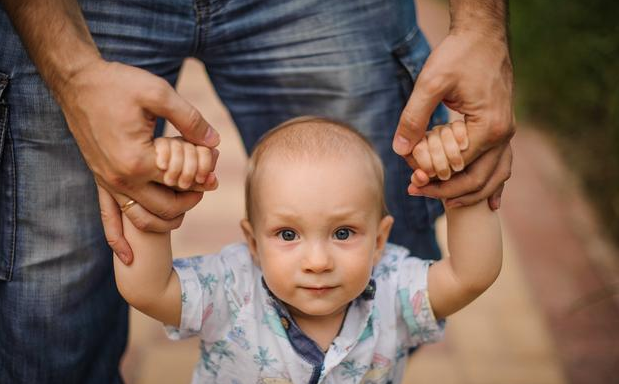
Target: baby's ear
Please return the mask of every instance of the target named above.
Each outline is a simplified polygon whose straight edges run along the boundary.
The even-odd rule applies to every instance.
[[[392,227],[394,220],[392,216],[386,214],[381,220],[378,226],[375,251],[373,262],[375,266],[379,261],[381,257]]]
[[[259,258],[257,257],[256,246],[256,242],[252,225],[245,217],[240,223],[241,228],[245,236],[249,251],[256,265],[259,265]]]

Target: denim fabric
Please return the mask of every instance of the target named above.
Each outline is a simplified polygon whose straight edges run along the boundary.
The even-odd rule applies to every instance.
[[[218,94],[228,108],[242,136],[246,150],[250,151],[259,137],[270,128],[291,117],[308,114],[324,116],[350,123],[370,138],[385,164],[387,206],[396,220],[389,241],[405,246],[420,257],[438,259],[440,255],[434,236],[434,219],[443,212],[439,201],[418,197],[409,197],[406,192],[412,171],[405,161],[392,151],[391,143],[400,115],[430,49],[416,22],[413,1],[358,0],[354,1],[301,0],[284,2],[258,1],[251,7],[244,1],[222,1],[215,8],[206,12],[208,22],[198,28],[202,43],[194,55],[204,62]],[[431,125],[446,122],[446,109],[441,106],[433,115]]]
[[[192,56],[202,60],[219,94],[233,116],[248,150],[267,129],[297,114],[315,114],[348,121],[372,139],[386,166],[388,208],[397,220],[390,241],[404,245],[421,257],[436,258],[440,255],[433,235],[433,223],[441,206],[427,199],[406,196],[406,188],[411,170],[391,149],[391,139],[399,117],[429,49],[416,24],[414,5],[411,0],[289,0],[147,0],[106,1],[86,0],[80,2],[95,41],[105,58],[145,68],[174,84],[184,58]],[[121,383],[117,365],[126,343],[127,306],[117,293],[113,279],[111,253],[103,236],[94,182],[58,107],[38,75],[2,7],[0,12],[0,383]],[[445,120],[444,108],[438,109],[431,124]]]

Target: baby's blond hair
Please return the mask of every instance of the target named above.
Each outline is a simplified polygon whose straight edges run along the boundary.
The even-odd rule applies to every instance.
[[[247,219],[252,223],[252,188],[257,171],[266,158],[275,155],[281,156],[285,160],[292,161],[302,159],[320,159],[329,157],[358,156],[365,157],[361,161],[369,161],[376,179],[367,182],[375,181],[377,188],[377,205],[382,217],[388,214],[384,196],[384,172],[382,162],[369,141],[360,133],[350,126],[341,122],[327,118],[312,116],[303,116],[288,120],[270,130],[260,138],[252,151],[249,161],[245,187],[245,203]]]

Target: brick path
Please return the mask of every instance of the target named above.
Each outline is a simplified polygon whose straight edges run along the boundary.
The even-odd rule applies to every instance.
[[[449,319],[445,341],[424,347],[410,359],[406,383],[478,384],[513,383],[541,384],[580,383],[612,383],[619,363],[619,307],[612,297],[612,288],[616,290],[619,273],[612,250],[599,237],[595,222],[567,173],[546,139],[532,131],[521,128],[513,143],[515,151],[514,174],[506,190],[501,213],[504,226],[505,252],[504,268],[497,282],[473,304]],[[221,153],[218,163],[219,190],[206,195],[198,207],[187,214],[182,227],[173,233],[173,249],[178,257],[217,251],[225,244],[242,239],[238,223],[243,214],[243,176],[246,157],[231,119],[213,92],[201,65],[194,61],[187,61],[178,85],[179,92],[197,107],[222,135]],[[132,311],[129,346],[122,367],[127,384],[189,383],[194,364],[198,360],[197,339],[175,342],[167,341],[159,324],[136,311]],[[443,4],[425,0],[418,2],[420,17],[424,29],[431,43],[436,44],[448,30],[448,15]],[[438,223],[439,238],[444,239],[444,220]],[[565,211],[566,203],[573,207]],[[590,293],[593,300],[586,300]]]

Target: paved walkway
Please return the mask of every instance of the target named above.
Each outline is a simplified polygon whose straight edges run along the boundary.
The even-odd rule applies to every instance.
[[[598,228],[580,194],[546,139],[534,132],[521,127],[513,143],[515,151],[514,174],[506,190],[501,213],[504,226],[505,252],[504,268],[496,284],[474,303],[459,313],[449,318],[445,341],[424,347],[410,359],[406,383],[478,384],[513,383],[541,384],[580,383],[617,383],[619,356],[619,308],[612,295],[616,291],[619,274],[612,250],[598,236]],[[219,129],[222,136],[221,155],[218,162],[219,190],[206,195],[198,207],[187,214],[182,228],[173,233],[173,249],[178,257],[217,251],[225,244],[242,239],[238,223],[243,214],[243,176],[246,157],[231,119],[213,92],[200,64],[188,60],[178,84],[179,92],[200,109],[209,122]],[[136,311],[132,311],[129,346],[122,367],[127,384],[189,383],[194,364],[198,358],[197,339],[173,342],[166,340],[160,325]],[[427,0],[418,1],[420,19],[433,22],[422,25],[431,43],[436,44],[448,30],[448,15],[443,4]],[[438,224],[438,236],[444,241],[444,220]]]

